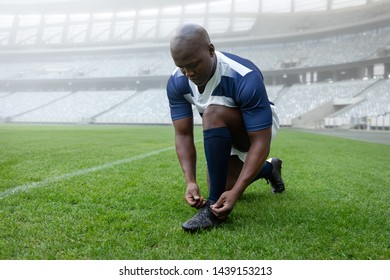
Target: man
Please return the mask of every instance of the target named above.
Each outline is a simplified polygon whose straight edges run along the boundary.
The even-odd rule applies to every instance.
[[[260,70],[250,61],[234,55],[217,51],[211,42],[207,31],[201,26],[194,24],[185,24],[177,29],[170,43],[170,49],[173,60],[177,68],[171,76],[167,84],[167,92],[175,134],[176,152],[185,177],[186,185],[185,199],[190,206],[200,209],[196,215],[182,225],[184,230],[192,232],[213,227],[225,220],[246,188],[255,180],[263,178],[270,182],[274,193],[283,192],[285,188],[281,175],[281,160],[277,158],[266,160],[269,154],[272,135],[278,128],[278,119],[268,99]],[[204,144],[208,173],[209,195],[206,201],[201,195],[196,180],[196,151],[194,143],[192,105],[195,105],[202,117]]]

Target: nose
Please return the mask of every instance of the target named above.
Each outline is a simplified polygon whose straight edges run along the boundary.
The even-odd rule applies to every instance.
[[[185,74],[188,78],[192,78],[190,77],[194,76],[194,71],[190,69],[186,68],[184,70]]]

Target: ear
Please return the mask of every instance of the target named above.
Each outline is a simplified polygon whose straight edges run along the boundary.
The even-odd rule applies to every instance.
[[[212,58],[215,54],[215,48],[213,44],[209,44],[209,53]]]

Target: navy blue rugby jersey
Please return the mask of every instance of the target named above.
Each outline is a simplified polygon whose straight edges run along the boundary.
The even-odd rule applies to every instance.
[[[193,104],[201,115],[207,107],[212,104],[238,108],[242,111],[244,123],[247,131],[254,131],[266,129],[272,126],[272,112],[264,84],[262,73],[251,61],[232,54],[216,51],[217,59],[217,63],[216,70],[212,78],[209,80],[203,93],[199,92],[197,86],[192,82],[177,68],[170,77],[167,84],[167,92],[170,108],[171,117],[173,121],[192,116],[193,113],[192,106]]]

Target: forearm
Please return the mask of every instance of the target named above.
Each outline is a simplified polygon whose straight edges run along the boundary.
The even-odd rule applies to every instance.
[[[240,174],[232,190],[239,198],[245,190],[253,181],[263,166],[269,154],[270,148],[270,130],[266,130],[262,132],[250,135],[251,141],[251,145],[249,150],[247,156]]]
[[[252,148],[248,153],[244,164],[241,173],[232,189],[236,192],[238,197],[242,195],[247,187],[251,184],[263,166],[267,158],[269,153],[265,150],[261,148]]]
[[[199,209],[206,203],[205,199],[201,197],[199,189],[196,182],[196,150],[194,142],[193,124],[193,120],[191,116],[191,118],[186,118],[174,121],[173,123],[175,128],[175,142],[177,155],[184,174],[185,179],[186,183],[186,189],[184,198],[190,206]]]
[[[182,168],[187,185],[192,183],[196,183],[196,151],[193,138],[191,135],[176,135],[175,138],[176,151],[180,164]]]

